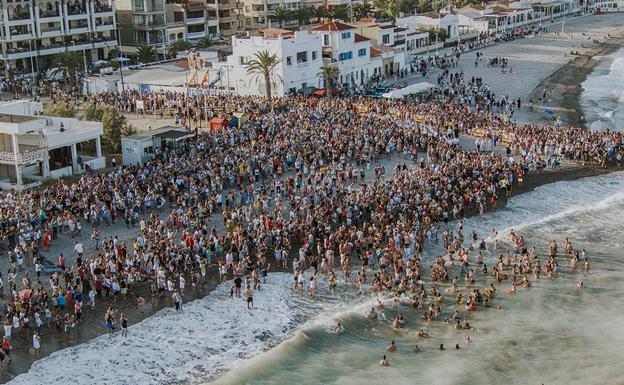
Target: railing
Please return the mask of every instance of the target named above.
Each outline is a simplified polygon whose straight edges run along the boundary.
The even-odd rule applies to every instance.
[[[38,148],[40,149],[36,149],[23,152],[19,152],[16,157],[16,154],[12,152],[0,152],[0,162],[8,162],[21,164],[25,164],[34,163],[40,161],[45,161],[49,160],[49,154],[47,149],[43,148]]]
[[[18,14],[14,13],[15,14],[9,15],[9,19],[10,21],[17,20],[22,20],[29,19],[30,17],[30,13],[22,13]]]
[[[40,11],[40,18],[45,18],[58,17],[60,16],[60,12],[54,11]]]

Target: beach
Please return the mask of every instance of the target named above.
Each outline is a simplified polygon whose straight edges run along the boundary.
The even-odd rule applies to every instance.
[[[83,367],[101,358],[103,365],[90,374],[93,381],[106,377],[111,367],[119,371],[110,377],[110,383],[123,383],[127,378],[139,383],[196,383],[220,377],[220,383],[280,383],[305,382],[305,375],[318,370],[330,361],[319,356],[326,354],[336,360],[331,373],[346,384],[362,381],[361,373],[375,363],[355,363],[349,352],[352,348],[366,357],[365,349],[395,336],[361,319],[370,301],[352,297],[347,290],[334,294],[323,292],[319,300],[292,299],[292,275],[276,268],[269,276],[268,294],[258,299],[259,312],[246,312],[242,301],[228,302],[230,284],[219,284],[217,272],[212,268],[202,284],[185,292],[185,313],[179,314],[173,311],[168,297],[148,302],[144,314],[137,310],[132,296],[150,297],[146,285],[128,294],[129,301],[114,302],[108,299],[97,302],[99,310],[111,304],[126,314],[130,322],[130,338],[126,341],[115,335],[107,335],[101,314],[86,312],[70,343],[58,343],[44,335],[42,358],[34,363],[26,339],[15,338],[12,362],[3,378],[5,383],[22,373],[29,373],[16,378],[15,384],[27,383],[61,362],[72,360]],[[584,17],[566,23],[566,33],[572,33],[571,39],[551,31],[541,36],[502,43],[483,49],[484,61],[474,65],[475,55],[469,52],[461,55],[460,66],[465,78],[482,77],[496,94],[508,93],[511,99],[521,98],[524,106],[511,118],[516,121],[545,122],[551,118],[539,108],[542,89],[547,88],[550,94],[546,107],[558,112],[566,125],[581,126],[583,121],[579,114],[580,85],[596,65],[595,55],[606,55],[621,44],[621,13]],[[532,172],[521,186],[515,186],[511,200],[501,197],[497,211],[478,216],[474,211],[467,220],[468,227],[486,235],[489,227],[505,228],[524,222],[533,242],[545,241],[539,233],[554,230],[540,226],[551,221],[550,216],[563,212],[567,215],[576,202],[591,200],[591,188],[604,187],[596,199],[618,213],[621,207],[619,198],[613,202],[608,200],[620,186],[620,173],[610,187],[606,174],[618,170],[612,165],[605,169],[565,162],[561,170]],[[81,236],[74,238],[64,237],[44,254],[53,260],[60,253],[66,254],[68,264],[73,262],[73,241],[81,241],[86,247],[86,254],[95,252],[90,239],[91,227],[86,225]],[[520,322],[505,313],[484,321],[483,332],[490,345],[500,343],[502,338],[511,339],[510,332],[492,336],[496,324],[506,323],[520,327]],[[101,226],[101,236],[123,234],[122,241],[130,241],[139,234],[136,226],[130,229],[120,220],[109,227]],[[327,337],[326,329],[337,319],[343,319],[348,330],[366,330],[369,334],[348,331],[342,343],[337,336]],[[469,358],[454,369],[446,382],[435,381],[435,373],[425,373],[421,379],[435,383],[459,383],[460,369],[475,365]],[[488,68],[485,61],[491,57],[507,57],[513,72],[503,74],[499,68]],[[164,120],[128,115],[132,124],[143,130]],[[540,285],[538,290],[546,293],[539,299],[552,301],[558,289],[566,290],[563,283],[549,287]],[[535,310],[538,306],[534,300],[525,299],[511,308]],[[580,48],[580,42],[590,37],[604,38],[608,33],[615,36],[599,43],[587,43],[587,48]],[[425,363],[430,367],[445,367],[438,356],[426,355]],[[389,171],[405,159],[397,156],[381,162]],[[583,189],[586,194],[578,197],[560,195],[571,187]],[[39,383],[52,384],[66,377],[59,371]],[[224,229],[224,220],[218,214],[209,223],[219,231]],[[617,242],[606,235],[587,242],[595,247],[602,242]],[[586,239],[589,230],[581,228],[574,235],[575,243]],[[503,361],[495,371],[503,373],[505,368],[520,371],[525,367],[508,367]],[[449,344],[457,338],[453,334],[437,330]],[[402,344],[413,343],[413,335],[397,335]],[[538,111],[532,114],[526,107],[531,96]],[[608,288],[614,277],[602,276],[600,284]],[[557,319],[571,322],[569,313],[556,312]],[[473,138],[464,137],[464,148],[473,148]],[[501,373],[494,381],[491,377],[481,383],[494,383],[505,378]],[[610,257],[614,251],[604,249],[600,258]],[[556,222],[556,232],[563,234],[564,224]],[[484,379],[476,376],[464,383],[477,383]],[[529,352],[539,360],[544,350]],[[518,360],[518,355],[509,353],[508,361]],[[313,383],[324,383],[329,380],[321,376]],[[569,55],[572,49],[579,49],[582,55]],[[250,359],[241,370],[230,371]],[[483,371],[492,369],[486,365],[476,364]],[[399,359],[402,367],[409,364],[408,359]],[[7,271],[8,263],[4,260],[0,270]],[[433,248],[426,256],[431,258],[437,250]],[[161,214],[168,214],[172,207],[167,206]],[[480,347],[478,352],[485,354],[487,347]],[[542,335],[555,332],[551,329],[545,329]],[[536,379],[539,373],[536,369],[531,375]],[[78,376],[76,384],[87,380]],[[517,377],[510,383],[521,383]],[[609,381],[608,373],[601,379]],[[278,363],[290,354],[290,359]],[[547,310],[555,312],[554,305]]]

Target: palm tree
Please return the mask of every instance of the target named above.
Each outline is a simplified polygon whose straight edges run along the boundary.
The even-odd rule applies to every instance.
[[[299,25],[304,25],[308,23],[310,18],[312,14],[311,9],[307,7],[300,7],[302,8],[298,8],[294,13],[293,11],[292,17],[298,21]]]
[[[283,26],[284,21],[292,19],[291,18],[291,11],[286,9],[281,5],[276,6],[269,15],[270,18],[275,20],[278,21],[280,29],[284,27]]]
[[[276,54],[271,54],[266,50],[255,53],[254,59],[249,61],[245,64],[246,70],[248,74],[255,78],[258,83],[264,80],[265,92],[269,102],[271,99],[271,90],[272,84],[276,82],[279,78],[279,75],[275,74],[274,71],[278,65],[282,60],[278,58]]]
[[[359,20],[365,18],[374,12],[374,8],[370,3],[366,2],[360,4],[356,3],[352,5],[352,9],[353,17],[357,20]]]
[[[196,43],[195,47],[199,49],[207,48],[213,45],[213,43],[212,39],[208,36],[204,36]]]
[[[349,10],[348,6],[344,5],[337,5],[339,6],[332,7],[329,13],[331,14],[334,19],[338,19],[340,20],[347,21],[350,19],[349,16]]]
[[[63,78],[63,80],[68,81],[70,86],[73,88],[77,73],[80,68],[82,61],[82,56],[79,52],[75,51],[71,51],[65,50],[65,51],[57,55],[55,59],[55,67],[51,74],[53,77],[59,76]]]
[[[312,6],[312,15],[318,20],[316,21],[320,23],[322,19],[328,16],[328,12],[326,8],[322,5]]]
[[[339,71],[338,67],[330,64],[325,64],[320,67],[321,71],[318,75],[322,77],[324,82],[325,91],[327,98],[331,98],[332,88],[332,84],[335,82],[339,75]]]
[[[147,45],[142,45],[137,48],[137,59],[139,63],[143,63],[144,64],[156,61],[157,59],[157,53],[153,46]]]
[[[169,45],[168,51],[168,55],[174,57],[176,57],[178,52],[183,51],[185,51],[193,47],[192,43],[186,40],[177,40]]]

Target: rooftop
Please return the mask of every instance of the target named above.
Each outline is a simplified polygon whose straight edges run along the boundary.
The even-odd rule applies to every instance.
[[[355,27],[343,23],[338,21],[332,21],[312,29],[314,31],[328,31],[333,32],[356,29],[355,28]]]
[[[140,141],[153,138],[153,137],[170,138],[175,139],[185,137],[193,134],[182,128],[171,126],[164,126],[159,128],[148,131],[141,132],[124,138],[129,140]]]
[[[356,33],[355,36],[355,41],[356,43],[361,42],[370,41],[370,39],[366,37]]]
[[[7,123],[22,123],[35,120],[38,118],[36,117],[30,116],[26,116],[7,114],[0,114],[0,122]]]

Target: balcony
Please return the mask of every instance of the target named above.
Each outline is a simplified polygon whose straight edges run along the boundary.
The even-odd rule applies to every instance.
[[[203,32],[187,32],[187,39],[199,39],[205,36],[206,36],[206,31],[201,31]]]
[[[114,14],[113,8],[107,5],[100,5],[96,3],[94,7],[94,14],[99,17],[108,17],[108,16],[112,17]]]
[[[86,41],[76,41],[66,45],[66,48],[71,51],[80,51],[90,49],[93,47],[93,43],[89,40],[84,40]]]
[[[60,12],[54,11],[49,11],[45,10],[47,11],[40,11],[39,16],[39,22],[41,23],[56,22],[61,20],[61,17]]]
[[[47,148],[34,148],[28,149],[22,152],[18,152],[17,155],[12,152],[0,152],[0,163],[10,163],[14,164],[16,163],[24,165],[25,164],[32,164],[41,161],[49,161],[49,156]],[[25,147],[24,145],[19,147]]]
[[[76,20],[85,19],[89,17],[89,16],[86,9],[85,10],[81,9],[69,9],[68,7],[67,11],[68,15],[67,16],[67,20]]]
[[[63,33],[60,28],[56,29],[40,30],[40,37],[54,37],[61,36],[64,34]]]
[[[111,48],[117,45],[117,40],[113,37],[105,37],[107,38],[95,39],[93,41],[93,48]]]
[[[165,28],[165,24],[166,23],[158,21],[160,22],[153,22],[142,24],[133,24],[133,28],[140,30],[146,30],[161,29]]]
[[[80,27],[73,27],[75,28],[70,27],[68,33],[69,34],[73,34],[88,33],[89,31],[89,27],[87,26],[82,26]]]
[[[51,44],[39,46],[38,51],[40,55],[53,55],[58,54],[65,51],[65,47],[63,43],[51,43]]]
[[[115,27],[112,23],[106,23],[98,25],[95,26],[95,31],[98,32],[111,30],[116,28]]]
[[[204,24],[205,22],[205,17],[197,17],[193,18],[188,18],[186,19],[186,23],[189,25]]]
[[[36,51],[30,47],[17,47],[19,48],[8,49],[7,52],[6,56],[8,60],[14,60],[31,57],[36,56]]]
[[[13,34],[9,36],[7,40],[10,41],[19,41],[33,39],[34,37],[34,35],[33,34],[29,32],[30,33],[23,33]]]

